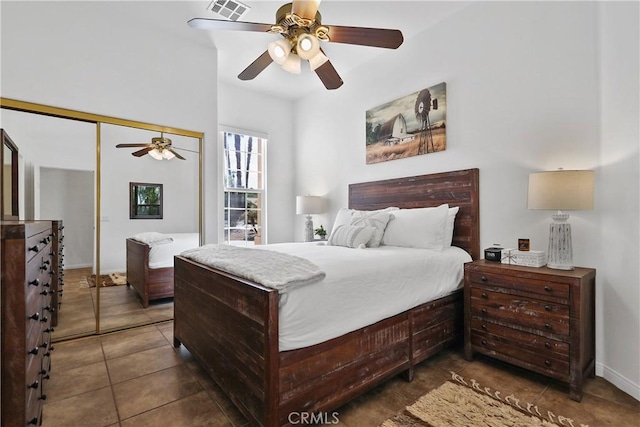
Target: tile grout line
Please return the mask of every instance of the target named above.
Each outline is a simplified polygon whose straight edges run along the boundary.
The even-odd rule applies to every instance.
[[[119,411],[118,405],[113,387],[113,382],[112,384],[111,376],[108,363],[107,362],[105,351],[103,345],[102,339],[100,337],[100,343],[101,349],[103,356],[103,360],[106,369],[109,382],[109,385],[111,392],[116,412],[117,419],[119,426],[121,423],[121,419]]]

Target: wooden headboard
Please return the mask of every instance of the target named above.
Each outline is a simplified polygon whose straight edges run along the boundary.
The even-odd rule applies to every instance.
[[[360,210],[375,210],[393,206],[405,209],[412,208],[431,207],[446,203],[452,207],[459,206],[460,209],[456,217],[454,229],[453,245],[463,248],[476,260],[480,258],[479,219],[479,168],[463,170],[361,183],[349,184],[349,208]]]

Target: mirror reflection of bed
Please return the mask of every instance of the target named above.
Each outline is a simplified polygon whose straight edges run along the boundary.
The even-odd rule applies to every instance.
[[[199,233],[199,138],[169,135],[176,145],[196,152],[180,152],[187,160],[158,161],[146,156],[139,158],[131,155],[133,150],[115,149],[117,143],[149,141],[160,132],[115,125],[91,123],[7,108],[3,98],[2,122],[20,150],[20,219],[62,220],[64,225],[64,285],[57,325],[53,334],[54,341],[132,327],[171,319],[173,315],[172,298],[152,300],[144,309],[142,299],[134,289],[126,285],[126,238],[142,231],[154,230],[181,233]],[[165,205],[164,220],[129,220],[129,182],[135,181],[163,183],[167,198],[174,207]],[[99,132],[101,147],[100,164],[97,164],[96,141]],[[98,202],[100,206],[100,223],[96,217]],[[96,272],[99,268],[101,279],[96,281]],[[101,180],[97,188],[99,172]]]

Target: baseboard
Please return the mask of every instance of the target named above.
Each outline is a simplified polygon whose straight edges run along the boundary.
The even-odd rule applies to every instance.
[[[69,265],[65,264],[64,267],[65,270],[89,268],[93,268],[93,264],[85,264]]]
[[[612,384],[618,388],[631,396],[636,400],[640,401],[640,384],[637,384],[610,368],[607,367],[600,363],[596,363],[596,375],[602,377]]]

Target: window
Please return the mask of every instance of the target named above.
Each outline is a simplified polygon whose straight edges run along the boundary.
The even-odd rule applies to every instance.
[[[265,164],[266,138],[239,132],[224,131],[222,135],[224,152],[223,182],[224,188],[224,215],[223,238],[225,243],[234,245],[249,246],[267,242],[263,233],[266,214],[265,210],[266,206]]]
[[[162,198],[162,184],[158,184],[131,182],[130,185],[130,219],[163,219]]]

